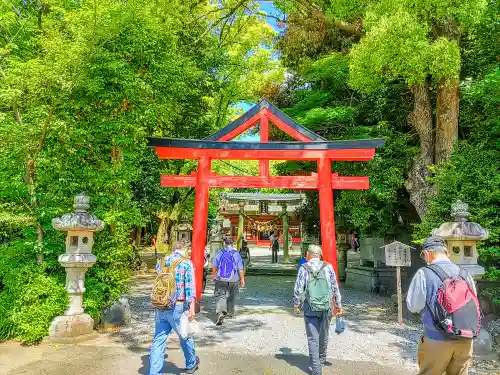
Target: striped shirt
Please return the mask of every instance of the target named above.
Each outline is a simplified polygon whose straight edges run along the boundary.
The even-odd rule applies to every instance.
[[[177,265],[175,274],[176,280],[176,301],[184,301],[191,302],[195,300],[196,296],[196,288],[194,272],[194,268],[192,262],[187,258],[186,260]],[[180,253],[175,251],[170,257],[165,257],[165,266],[167,267],[177,259],[183,255]],[[160,264],[157,264],[156,269],[158,275],[161,270]]]
[[[299,269],[297,279],[295,284],[294,293],[294,306],[301,306],[302,301],[302,297],[305,292],[306,288],[309,278],[309,273],[305,267],[301,266]],[[330,264],[327,264],[323,271],[327,273],[327,276],[331,283],[332,292],[334,299],[336,307],[341,308],[341,296],[339,288],[337,281],[335,272]],[[323,263],[320,259],[311,259],[307,264],[312,267],[315,271],[319,270]]]

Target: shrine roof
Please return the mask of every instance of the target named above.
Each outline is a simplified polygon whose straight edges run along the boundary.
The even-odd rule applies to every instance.
[[[223,128],[206,138],[204,139],[210,141],[215,141],[230,133],[264,109],[266,109],[292,128],[298,132],[306,136],[313,141],[324,141],[324,138],[301,125],[296,122],[275,106],[267,99],[264,99],[254,106],[244,114]]]
[[[305,195],[301,194],[292,194],[294,193],[286,194],[277,194],[271,193],[269,194],[263,193],[259,192],[253,192],[231,193],[223,193],[222,197],[228,200],[245,201],[269,201],[292,202],[299,202],[305,200]]]

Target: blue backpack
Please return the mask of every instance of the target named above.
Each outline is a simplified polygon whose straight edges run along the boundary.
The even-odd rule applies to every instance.
[[[222,249],[222,254],[218,264],[218,268],[219,280],[229,282],[232,278],[234,274],[236,267],[234,257],[234,250],[227,251]]]

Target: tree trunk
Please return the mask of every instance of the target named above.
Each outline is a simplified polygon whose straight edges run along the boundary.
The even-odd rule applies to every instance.
[[[458,138],[459,108],[459,78],[449,80],[442,79],[438,81],[437,86],[436,121],[436,135],[435,162],[438,163],[448,161],[452,152],[454,143]]]
[[[433,129],[432,110],[429,89],[429,81],[425,80],[422,84],[415,85],[411,88],[414,98],[414,106],[412,111],[409,116],[408,120],[418,134],[420,142],[420,152],[415,159],[411,169],[408,174],[408,178],[406,182],[406,188],[409,194],[411,202],[419,216],[421,218],[427,213],[427,207],[428,197],[432,192],[431,184],[426,180],[429,175],[428,166],[434,163],[434,140]]]
[[[136,232],[135,243],[136,248],[139,248],[141,244],[142,236],[143,227],[141,226],[140,226],[136,228]]]
[[[160,245],[166,244],[169,237],[165,235],[169,232],[167,232],[168,224],[170,220],[166,217],[162,217],[161,216],[159,225],[158,227],[156,244],[157,242],[157,248]]]

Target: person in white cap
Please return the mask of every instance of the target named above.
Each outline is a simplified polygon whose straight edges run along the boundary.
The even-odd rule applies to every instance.
[[[301,310],[303,310],[309,349],[310,365],[310,374],[315,375],[321,375],[323,366],[330,364],[327,361],[327,352],[330,324],[333,315],[342,316],[341,296],[335,272],[332,266],[328,263],[321,260],[322,251],[321,247],[314,245],[309,245],[306,255],[307,262],[300,267],[294,289],[294,304],[296,314],[300,314]]]

